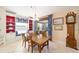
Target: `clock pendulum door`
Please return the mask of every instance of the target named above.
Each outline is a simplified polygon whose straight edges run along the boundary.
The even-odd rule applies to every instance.
[[[75,37],[74,33],[75,35],[74,30],[75,29],[74,24],[67,24],[67,35],[66,42],[66,46],[76,49],[77,49],[77,44],[76,46],[77,43]]]
[[[67,33],[66,44],[67,47],[70,47],[74,49],[77,49],[77,42],[75,38],[75,24],[76,18],[76,14],[75,14],[72,12],[71,12],[67,14],[66,17],[67,30]],[[69,16],[73,16],[74,21],[68,21],[69,19],[68,18]],[[74,15],[75,15],[75,16],[74,17]],[[71,17],[71,19],[72,19],[72,18]]]

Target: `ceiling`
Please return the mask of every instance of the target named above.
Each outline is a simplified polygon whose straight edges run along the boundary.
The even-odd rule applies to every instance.
[[[36,11],[36,13],[37,17],[41,17],[47,15],[52,14],[58,11],[63,10],[71,10],[75,9],[79,10],[79,7],[75,6],[74,7],[68,6],[4,6],[5,9],[8,10],[15,12],[16,12],[16,14],[23,16],[29,17],[30,16],[34,17]]]

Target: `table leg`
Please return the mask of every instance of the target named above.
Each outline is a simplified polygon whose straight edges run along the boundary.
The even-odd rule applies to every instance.
[[[49,48],[49,41],[47,41],[47,48]]]
[[[25,42],[25,49],[26,47],[26,40]]]
[[[28,44],[28,53],[30,48]]]
[[[31,51],[33,54],[33,42],[31,42]]]
[[[41,45],[38,45],[38,48],[40,54],[41,52]]]
[[[33,45],[31,51],[33,54]]]

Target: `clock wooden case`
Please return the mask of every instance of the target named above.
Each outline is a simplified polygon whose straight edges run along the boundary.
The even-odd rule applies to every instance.
[[[66,46],[69,47],[76,49],[77,49],[77,42],[75,38],[75,28],[76,18],[76,14],[73,12],[69,12],[68,14],[67,12],[66,18],[67,30],[67,35],[66,42]]]
[[[69,24],[75,24],[76,22],[76,14],[73,12],[69,12],[68,14],[67,12],[66,19],[66,23]]]

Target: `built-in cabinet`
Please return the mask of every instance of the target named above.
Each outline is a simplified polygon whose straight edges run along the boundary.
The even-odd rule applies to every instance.
[[[6,16],[6,33],[13,32],[15,32],[15,17],[13,16]]]
[[[5,38],[5,44],[8,44],[12,42],[16,41],[16,37],[15,33],[16,35],[15,30],[15,14],[10,13],[6,12],[5,16],[6,14],[5,21],[5,33],[6,31],[5,36],[6,40]]]
[[[32,30],[33,25],[33,21],[31,20],[29,20],[29,30]]]

